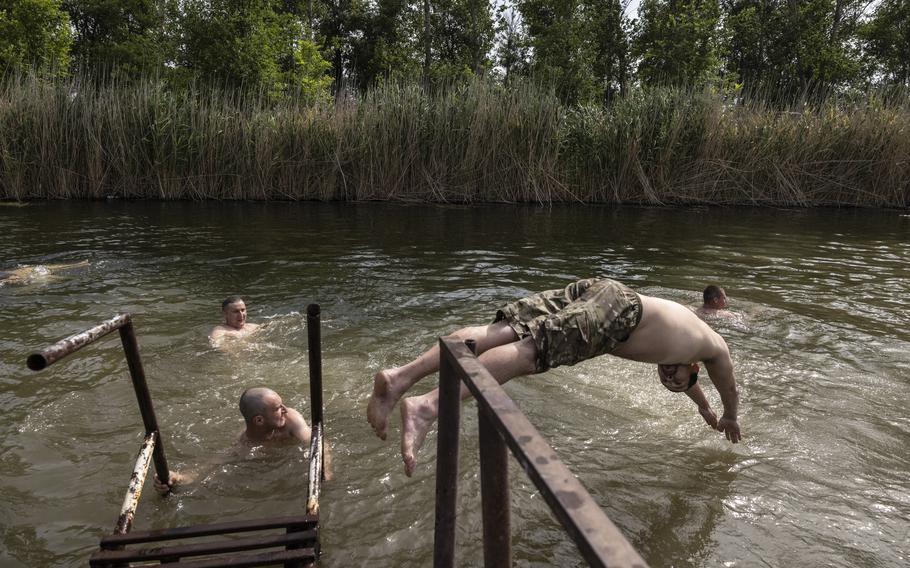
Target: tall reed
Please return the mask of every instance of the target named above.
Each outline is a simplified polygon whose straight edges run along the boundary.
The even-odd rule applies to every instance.
[[[177,92],[152,79],[127,86],[100,83],[81,76],[49,83],[32,76],[9,76],[0,83],[0,198],[14,200],[111,197],[167,199],[392,200],[447,202],[583,202],[588,203],[818,205],[907,207],[910,201],[910,96],[868,96],[860,102],[840,103],[783,112],[757,102],[732,105],[709,93],[662,89],[636,92],[605,107],[563,107],[548,90],[527,84],[508,89],[485,82],[450,88],[428,96],[417,86],[384,85],[363,96],[328,102],[275,101],[256,91],[238,92],[198,86]]]

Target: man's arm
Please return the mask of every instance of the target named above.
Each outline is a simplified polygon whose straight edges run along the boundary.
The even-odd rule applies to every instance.
[[[291,431],[294,436],[302,442],[306,444],[310,444],[312,437],[312,430],[300,413],[293,409],[288,408],[288,416],[291,420],[292,427]],[[329,443],[323,439],[323,448],[324,452],[323,459],[323,475],[326,480],[331,480],[333,476],[333,462],[331,449]]]
[[[724,432],[727,439],[736,444],[741,438],[740,427],[738,423],[738,391],[733,372],[733,367],[728,348],[721,338],[721,344],[715,356],[704,360],[705,365],[711,380],[717,390],[722,402],[724,410],[722,416],[718,422],[717,429]]]
[[[711,406],[699,384],[695,384],[684,393],[697,405],[700,414],[709,426],[710,426],[714,429],[718,429],[718,420]]]
[[[162,483],[156,474],[154,477],[154,488],[160,495],[165,496],[179,485],[185,485],[194,482],[198,474],[194,472],[188,472],[184,473],[174,470],[169,470],[169,478],[167,483]]]
[[[221,326],[217,326],[209,333],[209,338],[210,344],[214,347],[219,347],[223,341],[225,332]]]

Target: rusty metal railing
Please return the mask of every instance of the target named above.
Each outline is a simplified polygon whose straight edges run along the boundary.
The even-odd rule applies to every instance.
[[[641,568],[648,566],[568,468],[560,461],[555,452],[476,357],[471,346],[452,338],[440,338],[440,367],[436,488],[436,522],[434,540],[434,567],[454,567],[458,462],[458,439],[460,424],[460,383],[464,382],[478,404],[481,471],[481,494],[483,514],[484,562],[487,567],[511,566],[511,546],[507,447],[540,492],[551,510],[578,547],[582,556],[591,566]]]
[[[26,362],[28,367],[35,371],[39,371],[105,336],[113,331],[118,329],[145,429],[145,438],[139,452],[134,469],[115,529],[115,534],[125,534],[130,530],[136,511],[149,464],[149,453],[152,456],[159,479],[165,480],[169,479],[169,470],[152,401],[147,384],[140,356],[139,349],[130,314],[123,313],[83,332],[72,335],[28,357]]]

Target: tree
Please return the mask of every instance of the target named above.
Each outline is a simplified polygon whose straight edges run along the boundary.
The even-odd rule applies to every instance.
[[[83,70],[99,70],[118,78],[133,78],[161,71],[172,52],[171,46],[166,39],[166,15],[170,0],[166,2],[159,0],[64,0],[63,6],[69,14],[75,33],[73,48],[74,65]]]
[[[177,58],[178,64],[197,78],[231,87],[262,87],[274,94],[291,90],[302,90],[305,94],[316,95],[327,90],[332,78],[326,74],[331,65],[322,58],[315,43],[308,39],[303,22],[291,12],[281,12],[282,4],[269,0],[252,0],[241,3],[230,0],[187,0],[180,21],[180,40]]]
[[[882,0],[870,20],[861,26],[858,36],[862,39],[867,60],[869,80],[895,84],[910,88],[910,3],[906,0]]]
[[[497,36],[496,61],[503,74],[503,82],[507,85],[511,84],[516,76],[527,75],[529,60],[528,46],[529,40],[524,28],[522,21],[517,12],[511,6],[501,5],[497,11],[496,30]]]
[[[584,11],[584,37],[587,44],[586,51],[591,59],[591,70],[596,81],[596,90],[600,99],[607,104],[616,94],[625,93],[630,62],[628,27],[629,23],[624,13],[625,9],[620,0],[585,0],[582,4]]]
[[[352,39],[352,76],[362,91],[373,85],[376,81],[393,80],[410,80],[420,76],[422,65],[423,12],[416,5],[405,0],[379,0],[367,12],[362,23],[362,30],[357,38]]]
[[[440,0],[430,3],[426,0],[430,9],[429,28],[430,32],[428,69],[431,80],[436,83],[467,78],[473,75],[484,75],[491,65],[488,55],[492,51],[495,34],[494,25],[490,10],[490,3],[486,0]]]
[[[638,75],[643,84],[699,85],[716,78],[720,66],[718,36],[720,10],[717,0],[643,0],[640,6],[638,30],[633,42],[633,53],[638,59]]]
[[[596,95],[596,87],[585,48],[584,26],[582,21],[580,0],[518,0],[517,5],[527,30],[532,55],[530,67],[530,73],[535,79],[553,87],[561,100],[569,104],[592,100]]]
[[[866,0],[725,0],[726,72],[751,90],[759,90],[772,96],[803,99],[810,94],[824,94],[850,82],[858,74],[858,60],[855,49],[857,26]]]
[[[42,73],[62,75],[68,71],[69,53],[72,40],[68,18],[65,12],[61,10],[59,0],[8,0],[4,7],[0,8],[0,73],[10,70],[24,70],[31,67]]]

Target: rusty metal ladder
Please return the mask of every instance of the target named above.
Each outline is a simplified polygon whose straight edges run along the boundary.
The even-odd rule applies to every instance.
[[[323,479],[324,451],[320,321],[320,307],[311,303],[307,308],[307,321],[312,427],[307,501],[304,515],[220,523],[135,532],[130,531],[150,465],[153,460],[159,479],[169,479],[169,470],[150,394],[148,390],[130,314],[120,314],[90,329],[66,338],[27,358],[29,369],[39,371],[115,330],[119,332],[144,425],[145,434],[113,534],[102,538],[99,549],[89,559],[93,567],[166,564],[172,566],[203,568],[283,565],[297,567],[312,566],[319,557],[319,498]],[[208,537],[228,537],[214,541]]]

